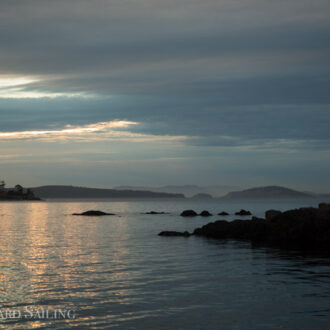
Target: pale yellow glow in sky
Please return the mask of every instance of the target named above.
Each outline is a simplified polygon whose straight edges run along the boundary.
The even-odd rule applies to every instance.
[[[81,126],[77,126],[67,125],[64,129],[58,130],[46,130],[22,131],[4,132],[0,132],[0,138],[26,138],[46,135],[51,136],[58,135],[58,136],[79,134],[83,134],[97,132],[101,132],[109,130],[115,128],[124,128],[128,127],[132,125],[137,125],[137,122],[127,121],[110,121],[106,122],[101,122],[88,125]]]
[[[28,77],[22,77],[4,76],[0,76],[0,89],[17,86],[27,85],[31,83],[39,81],[39,79]]]
[[[66,97],[70,97],[89,98],[94,96],[83,93],[57,93],[38,91],[28,91],[24,89],[20,88],[7,88],[3,89],[0,89],[0,98],[11,99],[28,99],[51,98]]]
[[[35,89],[35,85],[33,90],[28,90],[29,86],[33,83],[38,83],[42,82],[42,79],[34,77],[14,76],[0,76],[0,98],[11,99],[29,99],[50,98],[67,97],[71,97],[88,98],[95,97],[95,95],[90,94],[82,92],[56,92],[37,90]]]

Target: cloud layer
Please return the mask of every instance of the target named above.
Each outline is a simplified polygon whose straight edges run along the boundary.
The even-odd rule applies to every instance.
[[[330,6],[327,0],[308,1],[304,0],[279,1],[251,0],[184,0],[180,1],[142,0],[96,0],[92,2],[87,0],[2,0],[0,4],[0,142],[3,147],[10,137],[20,139],[23,153],[25,139],[31,143],[31,137],[51,141],[72,139],[94,143],[96,138],[107,140],[130,135],[131,143],[139,136],[147,145],[138,147],[145,156],[155,147],[151,141],[170,141],[172,136],[174,158],[184,154],[186,171],[190,160],[209,155],[225,155],[233,160],[255,162],[255,152],[266,156],[273,152],[296,155],[290,166],[310,166],[307,160],[313,150],[317,150],[322,166],[329,165],[330,133],[328,128],[330,123]],[[108,132],[86,132],[97,123],[112,123],[117,121],[140,124],[127,126],[124,130],[108,128]],[[209,175],[216,175],[219,162],[210,160],[213,164]],[[126,144],[121,153],[122,160],[132,149]],[[68,124],[82,131],[66,132]],[[170,148],[163,152],[171,159],[173,155]],[[281,178],[269,172],[264,178]],[[289,177],[283,168],[282,181]],[[235,151],[235,156],[229,154],[228,147]],[[104,145],[100,144],[98,149],[101,155]],[[222,172],[229,171],[229,167],[221,167]],[[321,172],[330,180],[329,174]],[[168,178],[173,174],[169,169]]]

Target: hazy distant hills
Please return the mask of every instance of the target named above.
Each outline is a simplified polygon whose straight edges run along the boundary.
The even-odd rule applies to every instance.
[[[285,187],[279,186],[270,186],[258,187],[242,190],[238,190],[238,187],[221,185],[209,186],[185,185],[168,185],[170,186],[156,187],[148,187],[119,186],[114,188],[120,190],[124,189],[149,190],[160,192],[175,193],[179,193],[184,194],[187,198],[198,199],[208,199],[212,198],[233,200],[231,199],[288,199],[311,198],[321,198],[330,199],[330,194],[319,194],[299,191]]]
[[[248,189],[240,191],[234,191],[227,194],[220,199],[278,199],[311,198],[316,197],[321,195],[316,195],[304,192],[298,191],[284,187],[278,186],[267,186],[263,187],[260,187]]]
[[[122,190],[133,190],[146,191],[144,190],[156,192],[173,193],[179,193],[183,194],[187,197],[191,197],[200,194],[208,194],[217,197],[221,196],[231,191],[239,189],[239,186],[219,185],[208,186],[188,185],[169,185],[165,186],[148,187],[144,186],[119,186],[113,187],[113,189]]]
[[[168,190],[166,191],[158,191],[155,187],[148,190],[144,187],[140,187],[122,186],[115,189],[107,189],[80,187],[74,186],[51,185],[31,188],[35,195],[43,199],[47,199],[56,198],[60,199],[77,198],[88,198],[92,199],[101,198],[118,199],[141,198],[182,198],[189,197],[193,199],[212,199],[214,197],[224,200],[261,199],[289,199],[312,198],[321,198],[324,200],[330,200],[330,194],[317,194],[306,192],[302,192],[284,187],[278,186],[269,186],[253,188],[239,191],[233,191],[226,194],[221,197],[217,197],[208,193],[201,192],[200,187],[192,185],[190,186],[174,186],[158,187],[159,190]],[[192,196],[193,192],[197,192]]]
[[[69,186],[51,185],[49,186],[45,186],[30,188],[34,193],[37,196],[44,199],[51,198],[57,198],[61,199],[72,198],[118,198],[122,199],[129,198],[184,198],[183,194],[176,193],[170,194],[172,193],[154,192],[150,191],[128,190],[104,189]]]

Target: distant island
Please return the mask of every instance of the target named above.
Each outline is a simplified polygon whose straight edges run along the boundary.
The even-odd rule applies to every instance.
[[[94,188],[66,185],[50,185],[28,188],[24,188],[20,185],[17,185],[13,188],[5,188],[5,182],[0,180],[0,200],[28,200],[53,199],[132,199],[136,198],[145,199],[155,198],[166,199],[181,199],[188,198],[192,200],[243,200],[288,199],[311,199],[315,198],[330,199],[330,194],[319,194],[308,192],[303,192],[280,186],[272,186],[256,187],[239,191],[233,191],[226,194],[221,197],[214,197],[210,194],[204,192],[200,192],[188,197],[185,194],[177,192],[168,192],[154,191],[142,189],[123,189],[123,186],[116,189]],[[180,189],[191,187],[197,188],[199,186],[166,186],[171,190],[176,188]]]
[[[240,187],[232,185],[219,185],[201,186],[190,184],[191,185],[177,185],[155,186],[115,186],[111,189],[122,190],[136,190],[143,191],[147,190],[148,191],[169,193],[173,193],[178,194],[176,193],[184,194],[188,198],[193,197],[199,194],[206,194],[219,197],[231,191],[240,189]]]
[[[223,185],[203,186],[191,185],[169,185],[167,186],[158,187],[130,186],[117,186],[112,188],[116,190],[129,190],[148,191],[170,193],[180,193],[186,195],[184,197],[198,200],[215,199],[226,200],[259,199],[300,199],[307,198],[330,199],[330,194],[323,194],[299,191],[285,187],[272,185],[260,187],[254,187],[243,190],[239,190],[239,187],[235,186]]]
[[[260,187],[252,188],[240,191],[234,191],[227,194],[219,198],[226,200],[232,200],[237,199],[235,200],[250,199],[296,199],[305,198],[326,197],[330,197],[330,195],[323,194],[323,195],[319,194],[315,194],[304,192],[302,192],[284,187],[278,186],[266,186],[264,187]]]
[[[109,198],[118,199],[141,198],[186,198],[183,194],[168,193],[147,191],[131,190],[102,189],[100,188],[91,188],[74,186],[56,185],[50,185],[48,186],[44,186],[31,188],[29,189],[42,198],[48,198],[50,199],[55,198],[59,199],[78,198],[102,198],[106,199]]]
[[[20,200],[40,200],[40,198],[35,196],[34,192],[30,189],[26,189],[22,187],[22,186],[18,184],[13,188],[6,188],[5,185],[6,185],[4,181],[0,181],[0,201],[6,201],[15,200],[13,201]]]

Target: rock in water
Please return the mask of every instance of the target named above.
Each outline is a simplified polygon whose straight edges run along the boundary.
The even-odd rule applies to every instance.
[[[209,212],[210,211],[205,210],[201,212],[200,215],[200,216],[204,217],[208,217],[213,215]]]
[[[246,216],[251,215],[251,212],[243,209],[239,210],[241,211],[235,213],[235,215]]]
[[[330,204],[328,203],[321,203],[318,205],[319,209],[329,209],[330,211]]]
[[[87,216],[103,216],[110,215],[114,215],[116,214],[101,212],[103,211],[94,210],[90,210],[82,213],[74,213],[71,215]]]
[[[152,215],[163,214],[170,214],[167,212],[163,212],[152,211],[143,213],[142,214]]]
[[[266,244],[277,247],[290,248],[297,248],[305,250],[321,250],[330,253],[330,209],[324,208],[301,208],[280,213],[269,220],[254,218],[251,220],[236,220],[232,222],[221,220],[210,223],[200,228],[195,229],[193,233],[195,235],[223,239],[239,239],[248,240],[253,243]]]
[[[191,234],[187,231],[183,232],[171,231],[163,231],[158,234],[160,236],[178,236],[189,237]]]
[[[217,214],[223,216],[226,216],[230,214],[224,211],[221,212]]]
[[[269,226],[268,221],[266,224],[266,220],[235,220],[231,222],[224,220],[220,220],[210,223],[200,228],[195,229],[193,233],[194,235],[203,236],[222,239],[237,239],[250,240],[256,242],[265,239],[268,235]]]
[[[180,215],[183,217],[194,217],[198,215],[194,210],[184,210]]]

